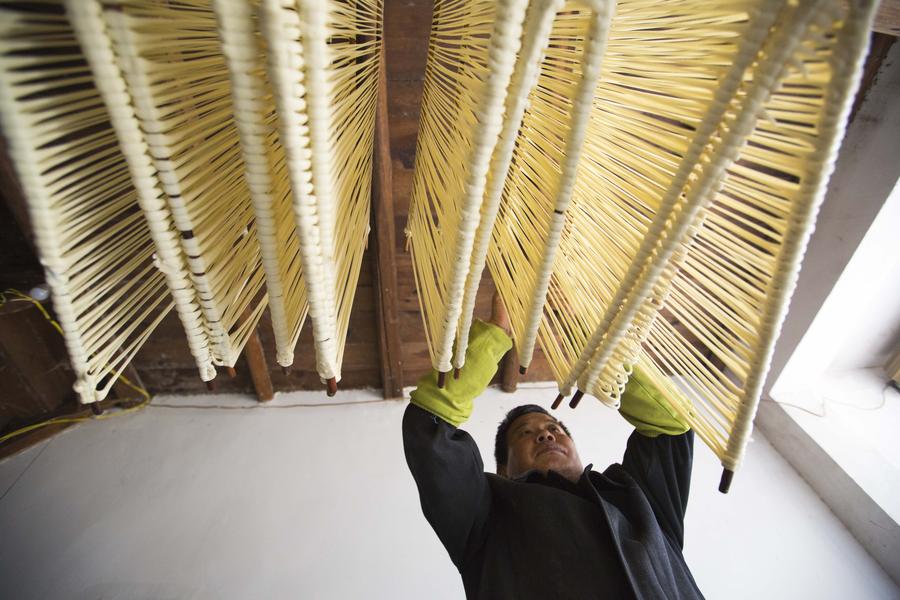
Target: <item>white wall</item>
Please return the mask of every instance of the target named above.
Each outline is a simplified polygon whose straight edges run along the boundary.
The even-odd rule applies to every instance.
[[[828,372],[885,366],[895,353],[900,342],[900,246],[897,239],[897,229],[900,222],[900,181],[888,197],[814,318],[772,391],[777,396],[779,388],[803,386]],[[813,254],[807,257],[809,262],[828,261],[827,256]],[[896,135],[900,138],[900,119]],[[900,163],[896,172],[900,176]]]
[[[874,85],[848,128],[804,259],[790,309],[774,351],[772,366],[766,383],[765,394],[774,385],[859,245],[897,183],[900,172],[900,91],[900,44],[894,44],[883,62]],[[873,315],[867,324],[883,328],[884,322]],[[852,317],[862,311],[861,307],[847,317]],[[897,244],[889,255],[895,258]],[[827,367],[832,361],[828,360],[821,367]]]
[[[774,353],[774,359],[763,396],[802,408],[763,402],[757,415],[756,426],[770,436],[778,451],[793,465],[881,564],[900,582],[900,526],[895,515],[900,514],[900,472],[893,459],[900,445],[896,432],[897,395],[884,389],[885,379],[880,369],[898,340],[900,321],[900,264],[896,231],[900,216],[900,101],[900,45],[895,45],[886,57],[843,142],[833,176],[800,272],[799,282]],[[861,369],[876,364],[878,369]]]
[[[313,408],[276,408],[285,404],[326,402],[322,393],[280,394],[272,407],[247,410],[150,408],[135,415],[82,425],[0,465],[0,597],[21,599],[170,598],[324,598],[462,598],[458,575],[420,512],[417,495],[403,458],[399,427],[405,403],[387,402]],[[686,538],[686,558],[708,598],[897,598],[900,592],[811,491],[759,435],[728,496],[716,492],[720,467],[707,449],[698,444]],[[586,399],[577,411],[559,411],[574,433],[582,457],[602,467],[620,458],[630,428],[614,412]],[[531,402],[549,403],[556,391],[524,389],[511,396],[492,389],[479,399],[469,429],[488,456],[496,424],[512,405]],[[159,399],[155,402],[256,406],[252,401],[226,396]],[[340,392],[335,401],[370,401],[379,398],[375,392]]]

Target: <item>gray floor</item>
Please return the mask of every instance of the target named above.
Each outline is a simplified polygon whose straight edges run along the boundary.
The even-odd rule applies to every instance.
[[[83,424],[0,464],[0,595],[4,598],[147,598],[462,598],[458,575],[424,519],[401,452],[400,423],[404,403],[379,401],[375,392],[341,392],[336,401],[371,403],[320,407],[284,407],[326,401],[323,394],[280,395],[272,407],[241,410],[151,407],[135,415]],[[900,598],[900,591],[778,454],[758,433],[729,496],[716,492],[720,467],[705,446],[697,447],[684,553],[700,586],[708,598]],[[601,466],[619,460],[629,428],[612,410],[584,401],[577,411],[562,411],[585,460]],[[512,405],[552,399],[553,390],[535,388],[508,395],[491,389],[480,400],[468,429],[486,452],[500,416]],[[256,406],[244,398],[157,398],[156,404]]]

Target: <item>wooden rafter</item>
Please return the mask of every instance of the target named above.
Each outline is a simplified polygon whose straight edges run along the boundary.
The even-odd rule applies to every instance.
[[[274,389],[269,372],[262,344],[256,327],[255,327],[253,332],[250,336],[244,348],[243,355],[248,367],[256,394],[260,402],[266,402],[272,400],[274,396]]]
[[[399,326],[395,248],[394,208],[392,186],[392,172],[389,135],[385,54],[382,50],[378,79],[378,96],[376,112],[371,216],[373,240],[372,254],[376,291],[374,295],[379,345],[379,365],[385,398],[402,398],[402,358],[399,331]]]
[[[881,4],[875,17],[873,28],[874,31],[887,34],[894,36],[900,36],[900,0],[882,0]]]

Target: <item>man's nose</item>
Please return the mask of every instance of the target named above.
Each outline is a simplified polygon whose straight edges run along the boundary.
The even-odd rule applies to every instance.
[[[555,439],[551,432],[547,431],[543,431],[545,432],[540,432],[538,438],[538,442],[553,441],[555,441]]]

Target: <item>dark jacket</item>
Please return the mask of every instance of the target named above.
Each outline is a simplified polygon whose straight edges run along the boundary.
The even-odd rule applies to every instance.
[[[615,464],[598,474],[589,465],[576,485],[551,471],[546,477],[535,471],[513,481],[485,472],[478,448],[470,435],[412,403],[403,418],[403,437],[407,462],[419,489],[422,510],[461,573],[468,598],[488,599],[685,598],[703,598],[683,558],[683,520],[688,496],[692,458],[693,433],[649,438],[636,432],[630,436],[622,464]]]

